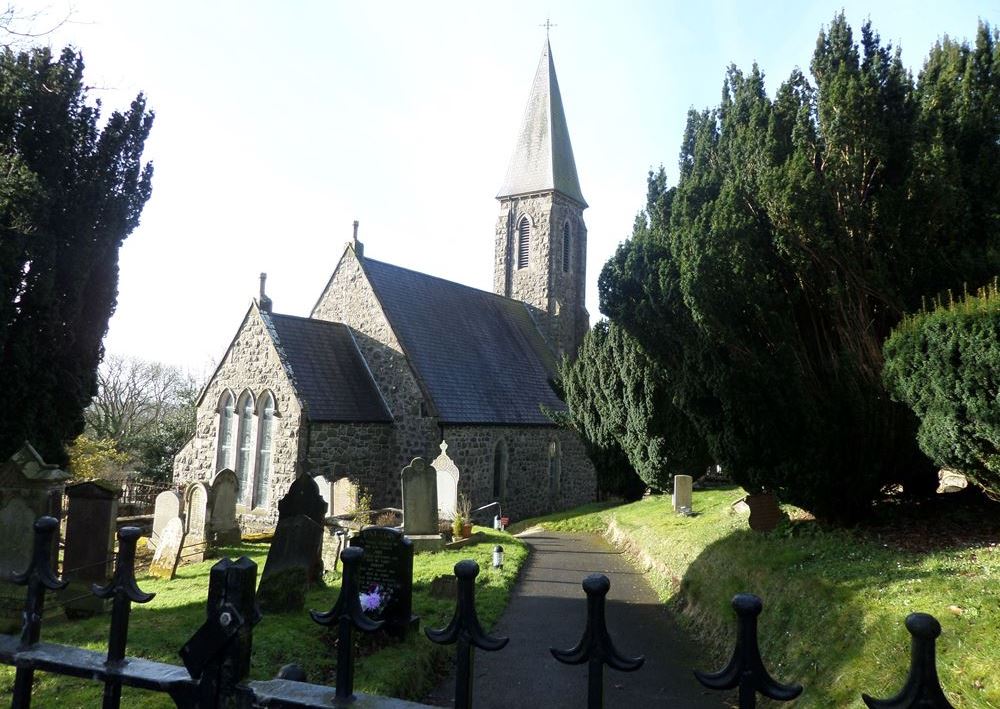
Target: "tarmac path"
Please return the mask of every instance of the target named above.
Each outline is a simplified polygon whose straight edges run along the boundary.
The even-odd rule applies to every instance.
[[[612,583],[606,605],[607,626],[619,652],[626,656],[645,655],[644,667],[629,674],[605,668],[605,706],[609,709],[624,707],[639,709],[651,708],[718,709],[729,705],[725,697],[702,688],[691,673],[694,668],[710,670],[697,647],[684,634],[641,573],[634,568],[622,554],[597,535],[538,531],[521,536],[532,551],[504,613],[489,634],[510,637],[509,645],[499,652],[475,651],[474,706],[478,709],[579,709],[586,707],[587,665],[569,666],[556,662],[549,652],[550,646],[568,650],[578,642],[585,626],[586,600],[580,583],[589,573],[604,573]],[[450,676],[425,701],[436,706],[453,706],[454,675]]]

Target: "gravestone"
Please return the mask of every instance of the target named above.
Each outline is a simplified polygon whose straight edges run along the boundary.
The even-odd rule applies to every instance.
[[[257,597],[262,610],[273,612],[300,610],[304,607],[305,593],[308,587],[319,582],[323,573],[322,550],[326,504],[319,492],[316,481],[310,476],[302,475],[296,479],[278,503],[279,515],[278,522],[261,577]]]
[[[110,580],[113,569],[118,502],[121,490],[119,485],[102,479],[68,485],[66,489],[67,506],[66,536],[63,557],[62,578],[70,584],[61,594],[66,615],[71,619],[88,617],[110,609],[111,599],[102,600],[90,593],[93,583],[103,586]]]
[[[235,472],[227,468],[218,472],[213,480],[209,494],[209,542],[212,546],[238,544],[242,538],[236,519],[236,505],[239,483]]]
[[[20,630],[22,612],[25,600],[25,588],[10,583],[11,574],[25,572],[30,561],[34,538],[33,524],[36,518],[47,515],[61,519],[62,497],[65,481],[71,476],[54,465],[46,464],[32,446],[26,443],[0,466],[0,558],[0,633],[14,633]],[[58,535],[54,535],[51,553],[52,568],[57,569]]]
[[[269,550],[257,592],[257,600],[262,611],[276,613],[303,610],[305,602],[305,596],[309,587],[319,581],[322,573],[322,563],[321,559],[323,535],[323,527],[305,514],[288,518],[280,518]]]
[[[158,544],[149,568],[149,574],[155,577],[168,580],[174,578],[181,552],[184,535],[184,524],[181,517],[174,517],[164,527],[160,535]]]
[[[673,489],[673,507],[674,511],[679,513],[685,510],[690,513],[692,506],[692,494],[693,478],[689,475],[675,475]]]
[[[424,459],[417,457],[401,472],[401,482],[403,509],[403,532],[414,542],[414,549],[418,551],[439,549],[443,547],[444,541],[438,531],[436,471]]]
[[[402,637],[411,629],[417,629],[419,618],[412,614],[413,543],[397,530],[385,527],[369,527],[354,535],[349,545],[363,548],[365,552],[361,562],[358,579],[359,592],[370,600],[374,594],[383,599],[380,608],[366,612],[373,619],[386,621],[386,630],[394,635]]]
[[[436,472],[437,505],[439,518],[444,519],[454,519],[457,507],[459,473],[459,469],[452,459],[447,455],[448,444],[443,440],[440,445],[440,455],[431,463]]]
[[[300,475],[292,484],[286,494],[278,502],[279,518],[279,523],[282,518],[289,518],[300,515],[306,515],[321,525],[325,520],[327,504],[320,494],[316,481],[310,475]]]
[[[150,541],[150,545],[155,549],[158,540],[164,528],[170,520],[181,515],[183,511],[183,500],[179,493],[171,489],[158,494],[155,499],[154,510],[154,517]]]
[[[180,564],[196,563],[204,560],[209,539],[208,532],[208,500],[209,496],[208,487],[203,483],[198,482],[189,484],[185,491],[184,502],[184,528],[183,543],[180,556]]]
[[[350,513],[357,511],[358,503],[358,487],[352,480],[346,477],[342,477],[335,481],[332,486],[332,506],[333,510],[332,514],[338,515]]]

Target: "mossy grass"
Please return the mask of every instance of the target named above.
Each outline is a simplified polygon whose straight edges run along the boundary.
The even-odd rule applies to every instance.
[[[733,595],[744,590],[759,595],[765,603],[760,622],[761,645],[766,664],[780,681],[798,681],[806,687],[799,701],[781,706],[812,707],[862,707],[861,692],[888,698],[903,685],[909,662],[909,637],[902,622],[911,611],[933,613],[944,627],[938,642],[938,670],[949,701],[957,708],[1000,706],[1000,543],[982,538],[932,551],[908,551],[867,528],[846,529],[825,527],[787,506],[793,521],[768,534],[749,531],[746,517],[730,508],[745,492],[732,488],[694,492],[694,518],[674,515],[669,496],[654,496],[635,503],[597,510],[592,506],[525,523],[562,531],[605,531],[634,554],[662,599],[674,608],[687,628],[705,643],[719,666],[729,657],[736,627],[730,604]],[[933,537],[935,528],[946,519],[924,519],[918,533]]]
[[[379,649],[372,654],[356,658],[355,690],[367,693],[414,699],[422,698],[443,675],[454,648],[432,645],[423,634],[423,627],[441,627],[449,621],[454,608],[453,600],[430,597],[430,584],[435,577],[452,574],[455,562],[471,558],[479,563],[481,570],[476,587],[478,615],[487,629],[493,625],[505,607],[520,568],[527,557],[527,546],[508,534],[478,527],[486,536],[481,543],[453,551],[416,554],[414,565],[413,611],[421,617],[421,630],[401,642],[378,643]],[[168,581],[138,576],[141,589],[158,594],[150,604],[133,606],[127,654],[180,665],[178,650],[204,621],[209,572],[216,559],[180,568],[175,579]],[[310,682],[334,685],[335,655],[332,633],[312,622],[306,611],[268,615],[254,628],[251,679],[272,679],[283,664],[295,662],[303,666]],[[70,709],[100,706],[101,684],[36,672],[33,706]],[[106,650],[109,616],[100,616],[70,623],[57,613],[52,599],[42,631],[42,641],[67,644],[102,651]],[[311,590],[306,597],[306,609],[329,610],[340,589],[339,574],[326,574],[324,587]],[[174,704],[163,694],[124,688],[122,706],[146,709],[172,708]],[[246,543],[221,550],[220,556],[238,557],[245,554],[258,564],[258,582],[265,561],[268,545]],[[0,696],[10,696],[14,679],[14,668],[0,665]],[[504,567],[495,571],[490,564],[495,544],[503,545],[506,553]]]

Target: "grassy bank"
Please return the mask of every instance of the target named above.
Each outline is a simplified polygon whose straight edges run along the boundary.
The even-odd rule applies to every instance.
[[[709,646],[717,662],[722,663],[731,651],[735,625],[729,601],[737,591],[756,593],[765,601],[760,623],[761,645],[766,664],[780,681],[798,681],[807,688],[798,702],[780,706],[817,707],[862,707],[861,691],[880,697],[892,696],[903,684],[909,663],[909,638],[902,621],[912,611],[931,612],[941,623],[944,631],[938,642],[938,670],[949,699],[955,707],[1000,707],[1000,548],[994,535],[919,551],[909,549],[896,538],[869,530],[826,529],[814,521],[800,520],[765,535],[746,529],[746,517],[732,511],[730,505],[744,494],[738,489],[695,491],[694,506],[698,516],[686,518],[672,514],[669,497],[652,497],[633,504],[604,509],[592,508],[522,523],[521,529],[534,524],[566,531],[601,531],[631,552],[650,572],[648,576],[665,602],[671,603],[689,629]],[[909,521],[925,539],[947,520]]]
[[[482,543],[452,551],[416,555],[414,567],[413,611],[421,617],[421,630],[401,643],[392,642],[356,660],[355,690],[368,693],[415,699],[427,694],[441,674],[455,648],[432,645],[421,632],[424,627],[441,627],[451,618],[455,601],[431,597],[430,584],[436,576],[451,575],[456,562],[463,559],[475,559],[482,569],[477,583],[477,609],[485,627],[490,628],[504,609],[519,569],[528,554],[524,544],[508,535],[483,529],[487,536]],[[139,587],[158,596],[147,605],[133,605],[127,654],[180,665],[179,649],[204,621],[209,571],[216,559],[180,568],[172,582],[140,577]],[[251,679],[272,679],[282,665],[295,661],[304,667],[310,682],[334,685],[335,653],[330,632],[314,624],[306,612],[267,616],[254,628]],[[99,706],[103,687],[97,683],[37,673],[33,705],[41,707],[79,708]],[[108,616],[70,623],[57,614],[43,625],[42,640],[105,651],[109,624]],[[122,706],[155,709],[175,706],[166,695],[124,688]],[[339,578],[328,574],[327,587],[310,591],[305,607],[328,611],[339,593]],[[245,554],[258,564],[258,578],[267,554],[267,544],[246,544],[221,551],[234,558]],[[11,696],[14,668],[0,665],[0,696]],[[504,569],[496,571],[491,568],[492,548],[500,542],[506,553]]]

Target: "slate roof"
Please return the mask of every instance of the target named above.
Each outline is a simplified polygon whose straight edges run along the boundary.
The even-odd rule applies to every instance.
[[[294,387],[305,405],[308,419],[318,422],[391,422],[392,419],[364,361],[349,328],[344,324],[280,314],[261,312],[262,317],[270,324],[276,347],[291,377]]]
[[[542,411],[540,405],[562,412],[566,406],[555,394],[550,384],[556,370],[555,360],[524,303],[425,274],[366,258],[361,261],[374,290],[414,370],[432,401],[441,423],[474,424],[553,425]]]
[[[549,43],[546,39],[527,104],[517,142],[510,161],[506,178],[497,196],[501,197],[555,190],[587,207],[581,191],[564,110]]]

